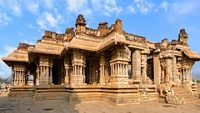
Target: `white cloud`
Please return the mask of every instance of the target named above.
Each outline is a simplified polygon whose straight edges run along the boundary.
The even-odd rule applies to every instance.
[[[135,8],[131,5],[130,4],[127,8],[127,10],[134,14],[136,13],[136,12]]]
[[[173,3],[169,4],[168,13],[169,11],[168,16],[168,20],[171,21],[175,21],[179,18],[180,19],[188,17],[190,15],[197,14],[199,13],[199,9],[200,1],[198,0],[193,0],[189,1],[187,0],[181,1],[179,0]]]
[[[105,16],[112,16],[110,15],[115,14],[117,15],[122,12],[122,7],[121,7],[117,4],[117,0],[91,0],[91,2],[88,1],[90,0],[67,0],[67,10],[71,12],[76,14],[81,13],[85,15],[90,16],[90,17],[96,13],[101,14],[103,14]]]
[[[54,0],[44,0],[44,3],[47,8],[52,9],[54,5]],[[39,0],[39,1],[40,1],[41,0]]]
[[[39,12],[39,3],[33,1],[29,1],[26,3],[28,11],[33,14],[38,14]]]
[[[67,0],[67,6],[69,7],[67,7],[69,11],[74,12],[78,12],[88,7],[87,4],[88,6],[88,1],[86,0]]]
[[[146,0],[134,0],[134,2],[137,8],[142,14],[146,14],[150,12],[151,12],[151,11],[153,8],[154,4],[153,3]]]
[[[44,13],[40,15],[40,16],[37,20],[37,24],[43,29],[47,29],[47,26],[54,27],[58,27],[58,22],[62,21],[62,16],[58,13],[54,14],[49,12],[44,12]]]
[[[111,16],[113,14],[119,15],[122,11],[123,10],[122,7],[117,4],[118,0],[104,0],[106,1],[100,0],[92,0],[92,4],[91,5],[93,6],[93,10],[97,10],[95,11],[103,13],[105,16]]]
[[[0,12],[0,27],[7,25],[8,25],[8,24],[11,20],[10,16],[9,18],[8,15],[6,13]]]
[[[54,17],[52,13],[48,12],[44,12],[46,13],[44,14],[47,21],[49,22],[50,26],[55,27],[57,26],[57,24],[59,17]]]
[[[10,4],[12,6],[10,7],[14,14],[14,15],[19,16],[21,16],[22,12],[21,10],[21,6],[17,1],[13,2]]]
[[[160,7],[162,10],[163,8],[166,13],[168,11],[169,3],[167,1],[163,1],[160,5]]]
[[[19,15],[20,17],[22,13],[22,9],[20,4],[18,0],[1,0],[0,3],[0,10],[1,8],[4,12],[8,12],[14,15],[19,17]]]
[[[198,8],[198,5],[196,4],[200,4],[194,0],[195,1],[185,1],[181,3],[177,2],[179,3],[176,3],[172,4],[172,9],[175,14],[176,12],[176,15],[185,15],[190,14],[194,11],[196,10],[194,9]]]
[[[87,15],[85,16],[91,17],[93,12],[92,13],[92,9],[89,7],[89,3],[88,0],[67,0],[67,10],[72,13],[76,14],[76,15],[81,13],[82,14]]]
[[[8,7],[12,12],[15,16],[21,16],[22,12],[20,3],[16,0],[12,1],[6,0],[6,5],[8,5],[4,7]]]
[[[29,24],[28,27],[30,29],[36,29],[36,26],[32,25],[34,24]]]

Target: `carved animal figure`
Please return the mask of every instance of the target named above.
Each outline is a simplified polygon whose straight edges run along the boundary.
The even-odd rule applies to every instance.
[[[173,82],[171,81],[167,83],[165,83],[158,85],[158,89],[160,96],[164,96],[163,93],[164,91],[166,93],[165,89],[166,90],[170,88],[171,90],[171,86],[172,87],[177,85]]]

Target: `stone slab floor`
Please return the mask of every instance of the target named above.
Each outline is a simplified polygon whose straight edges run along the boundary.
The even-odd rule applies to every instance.
[[[0,113],[200,113],[200,100],[198,100],[192,103],[188,103],[184,105],[176,105],[164,104],[153,102],[149,103],[145,103],[138,105],[120,105],[122,106],[110,105],[109,103],[99,102],[94,102],[78,103],[70,104],[64,100],[55,100],[35,101],[31,101],[31,99],[25,98],[20,98],[0,97]]]

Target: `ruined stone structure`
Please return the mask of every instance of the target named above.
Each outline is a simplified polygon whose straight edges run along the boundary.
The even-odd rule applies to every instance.
[[[167,97],[169,90],[166,88],[171,88],[187,89],[192,94],[191,96],[195,95],[195,84],[192,80],[191,70],[194,63],[200,59],[200,55],[190,50],[187,42],[188,36],[185,30],[181,29],[177,40],[169,41],[165,39],[158,43],[156,43],[149,41],[144,37],[128,33],[123,30],[121,20],[117,19],[115,23],[109,27],[106,22],[100,23],[97,29],[91,29],[86,26],[86,21],[82,15],[78,15],[76,22],[76,28],[67,28],[64,34],[59,34],[55,32],[47,31],[44,32],[44,36],[34,45],[30,45],[25,43],[20,43],[17,49],[12,52],[8,57],[1,59],[12,69],[13,83],[11,90],[10,96],[34,96],[35,99],[53,99],[64,98],[70,102],[89,101],[105,101],[117,104],[138,103],[146,101],[158,101],[159,94],[171,102],[170,97]],[[173,94],[178,102],[178,97],[175,89]]]

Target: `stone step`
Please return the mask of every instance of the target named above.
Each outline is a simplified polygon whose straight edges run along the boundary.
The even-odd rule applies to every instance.
[[[188,89],[184,86],[181,86],[173,88],[176,95],[180,98],[184,98],[185,102],[188,103],[195,102],[199,99],[198,98],[191,94],[190,90]],[[195,91],[196,87],[194,84],[192,87],[192,91]]]

